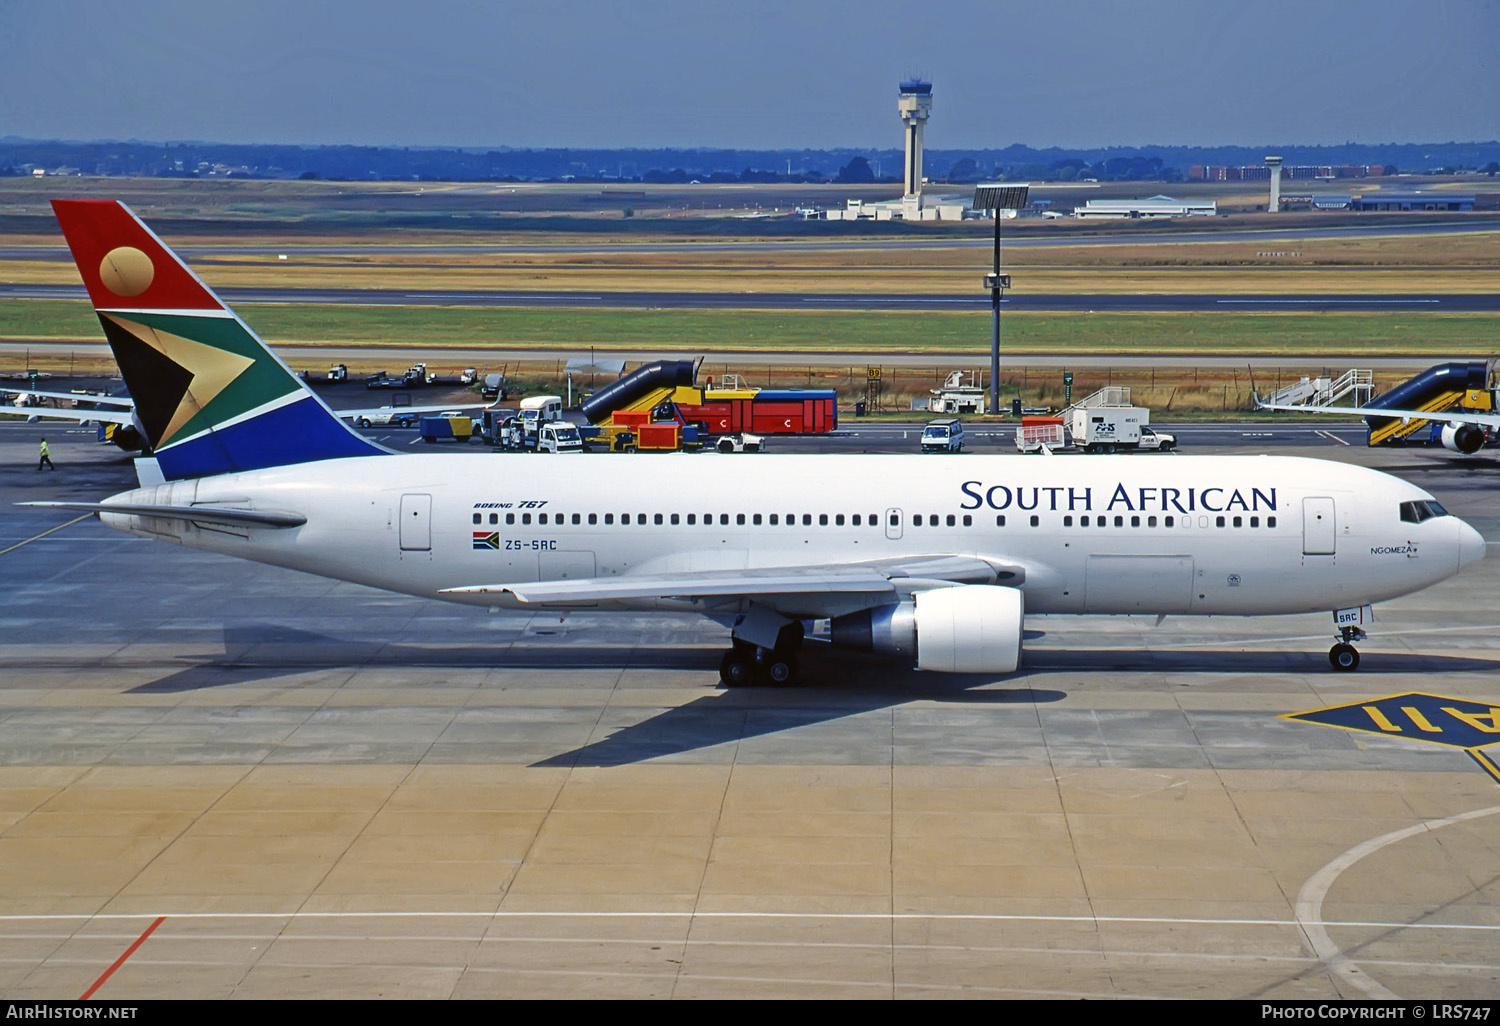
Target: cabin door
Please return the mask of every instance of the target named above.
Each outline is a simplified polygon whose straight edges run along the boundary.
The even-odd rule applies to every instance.
[[[1334,555],[1336,548],[1335,502],[1332,497],[1305,497],[1303,503],[1304,555]]]
[[[431,547],[431,496],[427,494],[405,494],[401,500],[399,531],[400,547],[402,551],[430,551]]]

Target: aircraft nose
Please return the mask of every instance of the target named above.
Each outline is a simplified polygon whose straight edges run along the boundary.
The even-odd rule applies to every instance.
[[[1475,528],[1463,521],[1459,521],[1459,547],[1458,564],[1460,568],[1484,558],[1486,552],[1486,543],[1484,538]]]

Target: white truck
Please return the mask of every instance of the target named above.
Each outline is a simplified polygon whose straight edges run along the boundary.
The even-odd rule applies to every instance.
[[[1110,452],[1149,449],[1169,451],[1175,447],[1175,436],[1152,431],[1149,426],[1150,409],[1131,406],[1077,406],[1069,410],[1068,430],[1073,445],[1085,452]]]
[[[560,396],[550,395],[541,395],[523,399],[520,404],[518,414],[524,431],[526,448],[536,449],[540,427],[544,424],[559,421],[562,417],[562,402]]]

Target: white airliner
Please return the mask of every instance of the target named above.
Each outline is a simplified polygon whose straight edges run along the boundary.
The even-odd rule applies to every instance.
[[[733,643],[720,664],[726,684],[792,680],[806,620],[830,620],[830,640],[933,671],[1004,675],[1020,663],[1024,613],[1247,615],[1332,611],[1340,640],[1329,653],[1336,669],[1354,669],[1372,604],[1441,582],[1484,554],[1484,539],[1419,488],[1381,472],[1332,462],[1287,457],[929,456],[646,454],[599,456],[580,463],[531,455],[397,454],[371,443],[337,418],[122,204],[103,201],[54,201],[55,210],[156,455],[138,462],[143,486],[97,503],[41,503],[95,512],[108,525],[131,533],[409,594],[489,607],[697,611],[729,626]]]

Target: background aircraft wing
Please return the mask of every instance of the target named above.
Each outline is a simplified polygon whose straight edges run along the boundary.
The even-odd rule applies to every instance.
[[[346,420],[353,420],[362,417],[370,418],[412,414],[416,415],[469,410],[480,410],[488,407],[490,403],[450,404],[427,406],[412,406],[367,408],[361,409],[340,409],[332,411],[339,417]]]
[[[25,418],[31,420],[42,418],[81,423],[101,422],[123,425],[133,425],[133,413],[129,410],[89,410],[31,406],[18,407],[0,406],[0,414]]]
[[[1422,420],[1453,424],[1472,424],[1500,428],[1500,413],[1487,413],[1469,410],[1426,411],[1365,407],[1323,406],[1305,406],[1257,402],[1258,409],[1288,412],[1324,414],[1340,414],[1364,417],[1376,417],[1388,420]]]
[[[26,389],[0,389],[0,394],[11,396],[22,396],[84,402],[126,408],[133,408],[135,400],[124,396],[110,396],[81,393],[60,393],[47,391]]]

